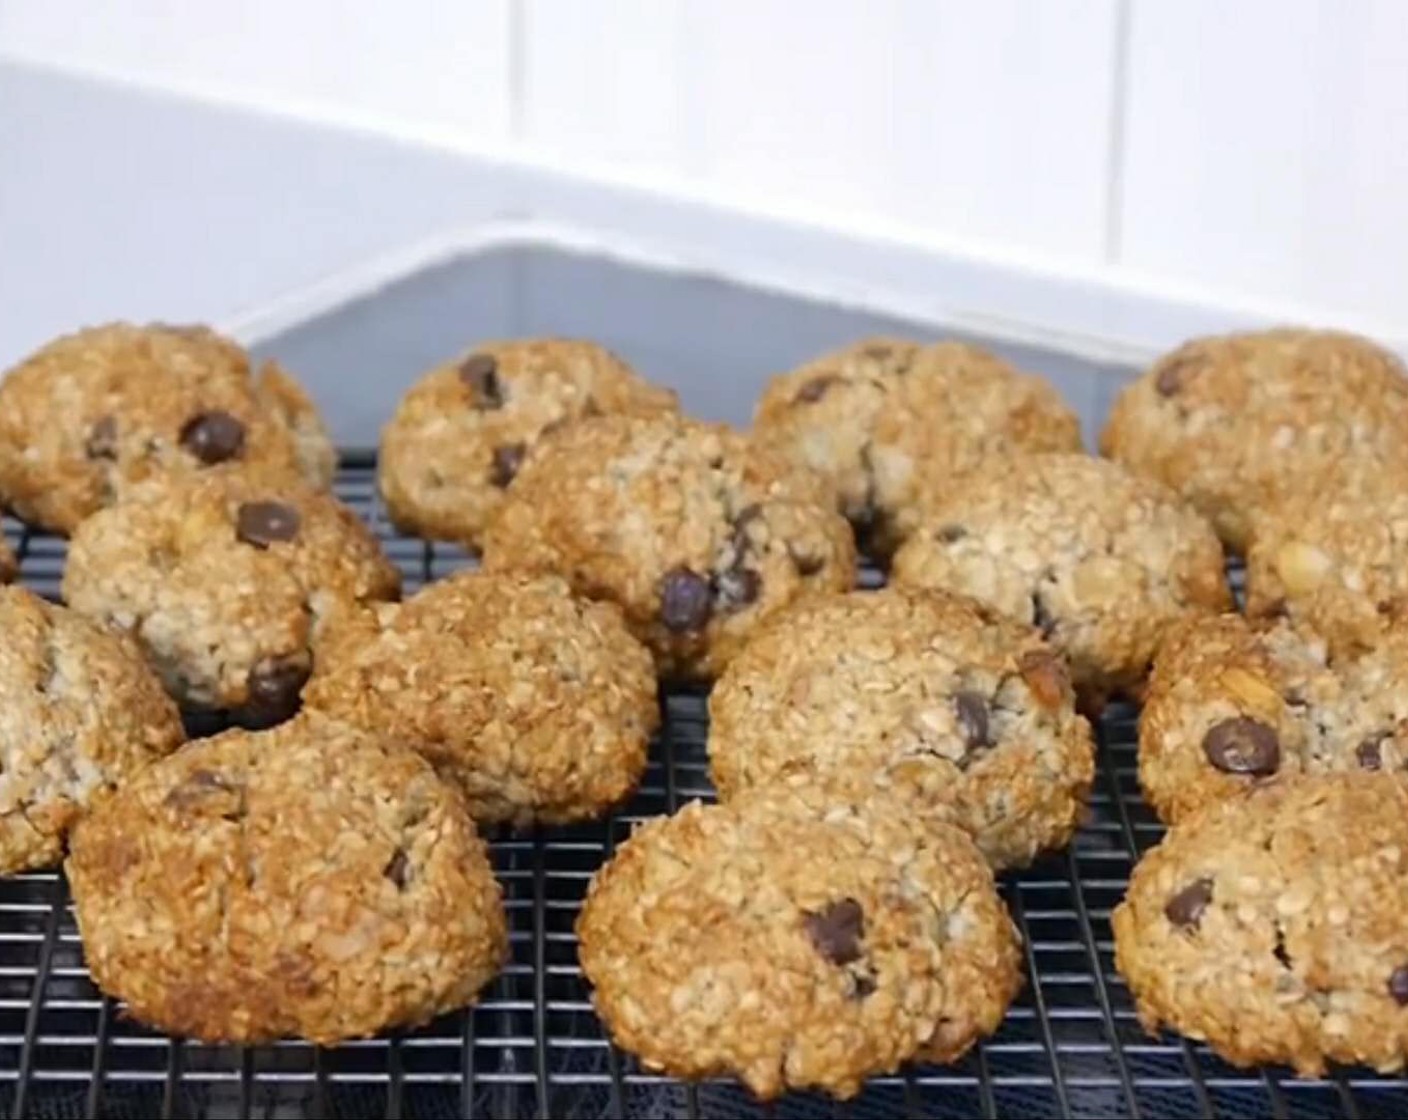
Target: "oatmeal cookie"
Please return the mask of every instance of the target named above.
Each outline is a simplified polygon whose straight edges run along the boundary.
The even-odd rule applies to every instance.
[[[1076,687],[1086,694],[1138,693],[1163,632],[1182,615],[1229,610],[1233,603],[1225,580],[1222,547],[1210,526],[1163,485],[1130,475],[1117,465],[1081,455],[1047,454],[991,461],[959,487],[944,487],[930,496],[893,562],[892,578],[897,584],[954,590],[974,596],[1035,627],[1069,659]]]
[[[1082,445],[1078,418],[1046,381],[1021,373],[986,350],[953,341],[926,345],[899,339],[871,338],[822,356],[771,381],[755,407],[754,438],[828,479],[843,512],[875,551],[886,555],[904,534],[905,516],[918,493],[948,484],[995,454],[1038,451],[1079,451]]]
[[[75,609],[135,635],[171,693],[186,708],[230,710],[238,720],[254,725],[273,724],[293,713],[312,666],[312,646],[326,618],[343,606],[396,597],[400,575],[384,556],[371,532],[341,502],[285,474],[226,469],[150,480],[81,524],[73,536],[63,581],[63,596]]]
[[[483,822],[562,823],[597,816],[630,794],[644,770],[649,739],[659,720],[652,657],[630,634],[616,606],[574,599],[562,579],[462,572],[425,588],[402,604],[378,604],[332,626],[318,649],[317,669],[304,694],[305,706],[413,746],[465,792],[472,814]]]
[[[1100,441],[1103,453],[1137,472],[1168,484],[1212,522],[1223,540],[1240,552],[1247,548],[1255,516],[1291,500],[1297,512],[1322,494],[1322,476],[1346,459],[1362,459],[1372,466],[1408,463],[1408,380],[1397,357],[1366,339],[1334,331],[1279,329],[1196,339],[1165,356],[1119,395]]]
[[[99,794],[117,787],[150,762],[176,749],[185,738],[178,711],[130,638],[105,629],[72,611],[47,603],[25,589],[0,588],[0,875],[54,864],[62,857],[67,834],[74,821]]]
[[[146,770],[77,825],[66,865],[88,967],[101,990],[124,1001],[131,1016],[162,1031],[212,1042],[254,1043],[295,1035],[322,1045],[421,1022],[468,1003],[499,968],[508,947],[500,891],[461,797],[414,752],[328,721],[303,717],[266,733],[232,731],[194,744]]]
[[[236,462],[301,472],[312,484],[330,484],[335,456],[325,428],[306,393],[273,361],[255,377],[245,350],[208,328],[115,323],[79,331],[52,341],[7,373],[0,385],[0,502],[26,521],[67,535],[86,517],[112,503],[130,486],[154,475],[196,473],[214,464]]]
[[[404,532],[477,546],[485,527],[524,460],[544,432],[583,417],[602,414],[646,414],[676,410],[675,393],[647,383],[614,354],[593,342],[565,339],[489,342],[431,371],[405,395],[382,435],[378,483],[391,518]]]
[[[488,569],[556,573],[567,579],[579,594],[620,604],[633,631],[654,651],[661,674],[708,678],[716,675],[759,622],[795,600],[851,587],[855,574],[854,542],[845,520],[832,509],[820,481],[752,445],[727,427],[670,417],[605,417],[573,424],[547,441],[526,465],[486,535],[485,564]]]
[[[1074,696],[1061,660],[1034,632],[963,596],[916,589],[890,588],[876,592],[855,592],[799,604],[767,625],[734,660],[711,694],[708,750],[712,778],[725,801],[752,787],[765,786],[800,762],[843,799],[881,787],[908,801],[910,819],[950,821],[971,834],[996,868],[1027,864],[1042,850],[1065,846],[1080,824],[1095,765],[1089,724],[1074,710]]]
[[[910,1058],[955,1061],[979,1037],[996,1029],[1022,981],[1017,936],[983,861],[966,836],[950,827],[917,834],[905,825],[902,806],[877,795],[865,810],[827,800],[811,785],[781,783],[722,806],[691,803],[673,816],[644,823],[595,876],[577,923],[582,967],[594,987],[593,1002],[618,1044],[638,1055],[646,1067],[685,1078],[735,1075],[763,1099],[790,1089],[820,1089],[842,1098],[854,1095],[867,1075],[890,1072]]]
[[[1175,824],[1209,802],[1226,798],[1271,775],[1351,770],[1408,771],[1408,624],[1396,625],[1372,651],[1333,657],[1322,640],[1283,621],[1256,624],[1232,614],[1211,618],[1191,619],[1173,629],[1157,657],[1139,729],[1139,776],[1146,798],[1164,820]]]
[[[1218,803],[1178,825],[1135,868],[1126,899],[1113,912],[1116,964],[1130,986],[1142,1024],[1153,1033],[1163,1024],[1205,1042],[1236,1066],[1286,1062],[1304,1076],[1322,1075],[1328,1062],[1367,1064],[1384,1073],[1402,1070],[1408,1050],[1408,877],[1408,791],[1400,778],[1360,773],[1278,778]]]

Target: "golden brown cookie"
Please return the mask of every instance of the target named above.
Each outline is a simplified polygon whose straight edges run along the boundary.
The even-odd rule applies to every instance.
[[[1224,541],[1240,552],[1246,549],[1255,516],[1289,501],[1294,509],[1320,499],[1324,475],[1347,458],[1364,459],[1370,466],[1408,463],[1408,380],[1397,357],[1368,340],[1340,332],[1280,329],[1195,339],[1168,354],[1122,392],[1113,407],[1101,441],[1102,452],[1136,472],[1168,484],[1212,522]]]
[[[1036,628],[1069,660],[1077,689],[1095,697],[1118,691],[1137,695],[1162,635],[1171,623],[1187,614],[1223,611],[1232,606],[1220,543],[1210,526],[1163,485],[1131,475],[1117,465],[1078,454],[1046,454],[990,460],[960,486],[945,486],[926,496],[892,565],[892,581],[898,584],[951,590],[969,594]]]
[[[316,673],[304,693],[305,706],[415,747],[466,794],[471,813],[481,822],[560,823],[596,816],[630,795],[644,770],[649,739],[659,720],[651,654],[631,636],[616,606],[573,598],[562,579],[463,572],[428,586],[402,604],[376,604],[333,626],[318,648]]]
[[[491,341],[431,371],[405,395],[383,433],[379,465],[379,486],[392,520],[405,532],[478,546],[484,528],[502,500],[503,493],[544,431],[592,415],[673,412],[677,406],[674,392],[648,384],[614,354],[593,342],[565,339]]]
[[[822,356],[769,382],[757,405],[754,418],[755,439],[828,479],[841,509],[876,551],[888,554],[903,534],[903,516],[917,495],[967,473],[992,455],[1037,451],[1077,451],[1082,447],[1078,418],[1046,381],[1022,374],[990,352],[956,341],[925,345],[900,339],[870,338]]]
[[[82,522],[72,540],[63,581],[63,596],[74,609],[135,635],[170,692],[185,707],[229,710],[240,720],[261,727],[293,713],[312,666],[313,645],[326,619],[343,607],[397,596],[400,578],[369,530],[342,503],[283,472],[265,473],[246,468],[173,475],[134,487],[123,500]]]
[[[214,1042],[253,1043],[295,1035],[323,1045],[422,1022],[470,1002],[504,961],[507,941],[500,891],[461,798],[413,751],[326,721],[304,717],[262,734],[234,730],[192,745],[145,771],[78,825],[66,866],[88,967],[100,989],[125,1002],[129,1015],[164,1032]]]
[[[1322,640],[1285,622],[1250,624],[1238,614],[1213,618],[1192,619],[1173,629],[1156,659],[1139,731],[1139,774],[1146,798],[1164,820],[1174,824],[1208,803],[1226,798],[1271,775],[1353,770],[1408,771],[1408,624],[1395,626],[1372,651],[1332,658]]]
[[[765,1100],[789,1089],[819,1089],[842,1098],[854,1095],[867,1075],[890,1072],[910,1058],[951,1062],[998,1026],[1021,981],[1018,939],[982,859],[966,836],[950,827],[917,834],[905,824],[902,806],[879,795],[863,810],[829,801],[807,784],[785,784],[752,792],[727,806],[690,804],[673,816],[642,825],[593,880],[577,924],[583,971],[594,987],[593,1002],[618,1044],[636,1054],[647,1068],[686,1078],[733,1074]]]
[[[1028,864],[1039,852],[1066,845],[1080,824],[1095,767],[1089,724],[1077,713],[1063,662],[1034,632],[965,597],[935,591],[891,588],[807,601],[781,614],[752,639],[718,682],[710,699],[709,757],[712,778],[725,801],[750,788],[768,785],[799,764],[839,798],[854,798],[880,787],[907,801],[911,820],[953,822],[971,834],[996,868]]]
[[[196,473],[214,464],[235,462],[299,472],[318,487],[330,484],[334,466],[333,447],[310,399],[290,376],[271,361],[255,377],[246,351],[208,328],[115,323],[79,331],[51,342],[8,372],[0,384],[0,502],[31,523],[68,534],[86,517],[111,503],[132,485],[154,475]]]
[[[0,589],[0,875],[50,865],[62,858],[69,827],[96,797],[120,785],[149,763],[176,749],[185,738],[179,714],[132,640],[17,587]]]
[[[833,510],[820,481],[753,445],[733,429],[673,417],[603,417],[584,421],[553,435],[526,464],[486,535],[485,568],[555,573],[567,579],[577,593],[618,603],[634,633],[654,651],[660,674],[708,678],[719,672],[758,623],[792,601],[850,587],[855,577],[855,547],[846,521]]]
[[[1130,986],[1142,1024],[1153,1033],[1163,1024],[1207,1043],[1236,1066],[1286,1062],[1304,1076],[1322,1075],[1328,1062],[1368,1064],[1381,1072],[1399,1071],[1408,1053],[1408,874],[1408,791],[1400,777],[1357,773],[1282,778],[1258,785],[1179,824],[1135,868],[1126,898],[1112,914],[1117,966]]]

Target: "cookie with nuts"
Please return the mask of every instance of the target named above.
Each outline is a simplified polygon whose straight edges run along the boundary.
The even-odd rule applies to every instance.
[[[563,823],[597,816],[630,795],[644,770],[649,739],[659,720],[652,655],[632,637],[615,605],[575,598],[558,578],[463,572],[428,586],[401,604],[376,604],[340,619],[318,646],[315,674],[304,693],[305,706],[415,747],[464,792],[473,815],[482,822]]]
[[[589,415],[672,413],[677,406],[674,392],[649,384],[612,352],[590,341],[567,339],[527,339],[484,343],[427,373],[403,398],[382,433],[378,483],[389,515],[402,531],[430,538],[457,541],[477,549],[486,525],[524,461],[543,434]]]
[[[62,857],[69,828],[93,801],[124,783],[148,764],[175,750],[185,740],[179,713],[131,639],[18,587],[0,588],[0,808],[0,875],[52,865]]]
[[[1068,659],[1077,688],[1089,696],[1139,692],[1164,631],[1181,616],[1229,610],[1233,603],[1225,580],[1222,548],[1212,528],[1162,484],[1131,475],[1118,465],[1082,455],[1041,454],[995,460],[960,486],[945,486],[928,495],[892,564],[892,579],[896,584],[946,589],[969,594],[1036,628]]]
[[[281,472],[267,474],[247,468],[154,478],[81,524],[73,537],[62,584],[64,597],[74,609],[134,635],[170,692],[184,708],[228,710],[238,721],[261,727],[292,715],[312,667],[314,644],[330,615],[349,606],[398,596],[400,578],[369,530],[341,502]]]
[[[1151,1033],[1164,1025],[1203,1041],[1233,1064],[1287,1063],[1303,1076],[1320,1076],[1329,1063],[1362,1063],[1385,1073],[1401,1070],[1408,1055],[1408,927],[1401,918],[1408,905],[1408,789],[1401,778],[1359,773],[1277,778],[1212,806],[1177,825],[1135,868],[1126,898],[1112,913],[1116,962],[1134,997],[1140,1021]]]
[[[762,629],[731,664],[710,695],[709,770],[722,798],[728,801],[748,789],[766,786],[799,765],[843,801],[882,788],[908,804],[907,820],[952,822],[971,834],[986,857],[998,868],[1028,864],[1039,852],[1066,845],[1080,824],[1095,767],[1089,723],[1076,713],[1074,695],[1062,660],[1035,632],[966,597],[935,591],[891,587],[877,592],[857,592],[798,604]]]
[[[831,801],[806,782],[755,790],[727,805],[689,804],[674,816],[645,822],[594,877],[577,923],[582,969],[593,987],[593,1003],[618,1044],[638,1056],[645,1067],[688,1079],[731,1074],[765,1100],[788,1090],[816,1089],[844,1098],[856,1094],[867,1076],[891,1072],[907,1060],[953,1061],[998,1025],[1022,981],[1017,936],[981,857],[965,835],[949,827],[917,834],[906,825],[903,806],[878,793],[865,808]]]
[[[1166,822],[1177,823],[1208,803],[1227,798],[1272,775],[1347,771],[1408,771],[1408,625],[1395,626],[1374,649],[1350,655],[1334,656],[1323,640],[1282,620],[1259,624],[1230,613],[1220,617],[1191,620],[1174,628],[1156,660],[1139,727],[1139,777],[1147,800]]]
[[[1370,470],[1408,461],[1408,378],[1398,357],[1364,338],[1335,331],[1279,329],[1194,339],[1165,356],[1118,396],[1102,436],[1102,452],[1132,470],[1167,484],[1210,520],[1225,542],[1238,551],[1247,549],[1257,515],[1289,503],[1292,517],[1322,498],[1325,476],[1349,459],[1364,461]]]
[[[1079,451],[1082,443],[1078,418],[1047,381],[1022,373],[986,350],[958,342],[924,344],[893,338],[869,338],[822,356],[771,380],[757,403],[754,419],[755,439],[826,479],[840,507],[872,550],[886,555],[904,534],[904,518],[915,498],[925,490],[945,486],[993,456],[1036,451]]]
[[[128,1015],[167,1033],[214,1042],[255,1043],[294,1035],[323,1045],[420,1023],[470,1002],[507,956],[506,924],[498,885],[459,794],[412,750],[328,721],[302,717],[266,733],[232,731],[198,742],[146,770],[77,826],[66,868],[88,967],[101,990],[125,1002]]]
[[[715,677],[760,622],[793,601],[851,587],[856,569],[854,543],[847,522],[835,512],[820,481],[756,446],[730,428],[670,416],[618,417],[585,420],[556,434],[529,460],[488,531],[484,559],[486,569],[554,573],[566,579],[580,595],[617,602],[633,632],[652,649],[661,675],[700,678]]]
[[[325,488],[335,468],[335,453],[319,415],[304,390],[273,361],[254,374],[249,355],[234,342],[205,327],[114,323],[79,331],[52,341],[8,372],[0,384],[0,502],[31,524],[70,534],[84,518],[114,502],[129,487],[156,475],[199,473],[214,465],[235,463],[287,470]]]

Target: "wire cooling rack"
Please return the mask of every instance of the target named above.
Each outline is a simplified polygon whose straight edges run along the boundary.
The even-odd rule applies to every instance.
[[[1134,773],[1135,710],[1112,707],[1098,725],[1100,763],[1089,822],[1070,851],[1005,879],[1003,891],[1024,939],[1029,981],[998,1034],[953,1067],[919,1067],[874,1081],[851,1103],[795,1095],[764,1108],[729,1081],[688,1086],[650,1073],[608,1044],[577,965],[573,923],[590,876],[638,820],[670,811],[689,798],[711,796],[705,757],[706,697],[699,691],[669,691],[660,697],[664,722],[640,793],[610,822],[493,839],[492,848],[511,923],[512,960],[475,1009],[444,1017],[420,1031],[320,1050],[300,1042],[245,1049],[173,1041],[126,1021],[119,1006],[99,994],[86,974],[66,884],[56,872],[0,880],[0,1105],[8,1115],[46,1117],[551,1117],[556,1118],[907,1117],[1399,1117],[1408,1115],[1408,1082],[1353,1069],[1323,1080],[1295,1080],[1281,1070],[1238,1071],[1203,1048],[1174,1036],[1147,1038],[1134,1018],[1128,993],[1113,966],[1109,918],[1138,855],[1157,841],[1162,830],[1140,798]],[[395,535],[377,503],[371,454],[345,455],[336,492],[371,523],[406,576],[407,591],[468,563],[463,553]],[[65,545],[7,523],[28,587],[56,596]]]

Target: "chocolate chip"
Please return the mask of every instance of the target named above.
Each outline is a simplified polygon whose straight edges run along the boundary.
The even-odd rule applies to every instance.
[[[1043,636],[1049,637],[1056,628],[1057,622],[1046,606],[1039,592],[1034,592],[1030,595],[1032,610],[1032,625],[1036,627]]]
[[[877,981],[873,974],[865,973],[852,977],[852,983],[851,998],[858,1001],[863,1000],[873,994],[877,989]]]
[[[740,533],[745,533],[748,526],[754,521],[764,517],[761,503],[750,503],[737,513],[733,519],[733,527],[736,539]]]
[[[490,478],[494,486],[505,489],[517,475],[526,453],[526,444],[522,442],[497,447],[493,453],[493,461]]]
[[[503,385],[498,375],[496,359],[491,355],[483,353],[470,354],[459,366],[459,375],[463,383],[470,388],[474,396],[473,402],[475,407],[481,410],[495,410],[501,408],[504,402]]]
[[[954,696],[954,704],[957,723],[967,745],[971,749],[989,745],[989,716],[987,699],[981,694],[973,691],[961,691]]]
[[[1196,927],[1213,896],[1213,880],[1209,878],[1201,878],[1192,882],[1170,898],[1165,907],[1165,915],[1173,925],[1183,928]]]
[[[849,897],[830,904],[820,911],[806,913],[804,920],[805,929],[817,951],[830,962],[837,965],[848,964],[860,958],[861,954],[859,943],[864,933],[863,911],[859,903]]]
[[[794,403],[815,403],[821,400],[828,392],[833,385],[841,381],[840,377],[830,374],[815,377],[804,383],[794,397]]]
[[[759,572],[738,566],[718,574],[715,578],[717,596],[720,606],[727,610],[735,610],[752,603],[757,600],[761,590],[761,577]]]
[[[301,691],[310,676],[309,668],[298,663],[265,661],[255,666],[249,675],[247,683],[248,697],[246,704],[238,714],[239,721],[246,726],[256,728],[271,727],[289,718],[297,712],[301,704]]]
[[[117,458],[117,443],[118,429],[115,417],[108,415],[98,420],[91,428],[85,442],[85,453],[89,459],[101,459],[112,460]]]
[[[237,508],[236,535],[239,541],[260,549],[267,549],[272,543],[292,541],[297,535],[302,521],[298,511],[291,506],[273,501],[245,502]]]
[[[188,420],[181,430],[179,437],[181,445],[204,464],[213,465],[239,457],[243,449],[245,440],[245,426],[241,421],[227,412],[215,410],[200,413]]]
[[[1387,733],[1381,732],[1364,738],[1358,745],[1356,749],[1356,759],[1360,767],[1365,770],[1376,771],[1382,769],[1382,741],[1388,737]]]
[[[395,885],[399,891],[404,889],[408,881],[409,875],[409,867],[408,856],[404,849],[396,848],[383,870],[383,875]]]
[[[1165,397],[1170,397],[1176,395],[1202,363],[1198,357],[1191,355],[1186,355],[1179,357],[1174,357],[1165,363],[1156,376],[1155,387],[1159,394]]]
[[[1400,1006],[1408,1004],[1408,966],[1400,966],[1391,973],[1387,985],[1389,993]]]
[[[1227,773],[1265,776],[1276,772],[1279,767],[1280,755],[1279,741],[1275,731],[1264,723],[1248,717],[1237,717],[1220,722],[1209,730],[1203,740],[1204,753],[1215,768]]]
[[[708,580],[686,567],[678,567],[664,574],[661,581],[661,620],[668,629],[677,633],[698,630],[706,624],[711,614],[711,590]]]
[[[942,526],[935,532],[935,539],[941,543],[952,544],[968,536],[968,531],[964,525],[950,523]]]

